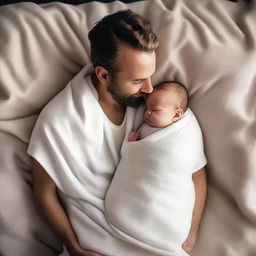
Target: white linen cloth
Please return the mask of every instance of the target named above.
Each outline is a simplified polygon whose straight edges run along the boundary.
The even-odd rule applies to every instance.
[[[163,128],[149,126],[148,124],[144,123],[143,123],[139,129],[138,131],[139,133],[139,139],[142,139],[156,132],[161,129]]]
[[[91,65],[88,65],[67,85],[65,89],[58,94],[42,111],[34,128],[28,149],[28,153],[38,160],[47,171],[62,192],[72,198],[82,198],[87,201],[91,202],[100,209],[104,209],[102,201],[105,197],[105,193],[111,179],[111,176],[119,161],[119,152],[127,127],[126,125],[133,121],[127,122],[127,113],[124,122],[121,126],[117,126],[110,122],[102,110],[98,102],[97,93],[90,80],[90,76],[85,77],[86,74],[90,74],[92,70]],[[113,135],[113,129],[120,137],[120,132],[116,131],[123,128],[124,124],[123,135],[119,140],[118,146]],[[133,116],[134,110],[128,109],[129,118]]]
[[[151,246],[172,252],[175,256],[182,255],[187,255],[183,250],[181,246],[186,239],[190,228],[195,196],[192,174],[206,165],[206,160],[203,147],[203,142],[201,130],[197,121],[192,111],[188,109],[181,120],[167,127],[157,131],[141,140],[129,142],[128,139],[124,141],[121,151],[121,159],[113,179],[107,193],[105,201],[106,211],[109,221],[118,232],[125,237],[128,235]]]

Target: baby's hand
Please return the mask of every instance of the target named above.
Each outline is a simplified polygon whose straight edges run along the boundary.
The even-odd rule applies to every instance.
[[[137,132],[131,132],[129,136],[128,137],[128,141],[137,141],[139,138],[139,133]]]
[[[182,245],[183,250],[187,253],[189,253],[193,248],[196,242],[197,238],[198,237],[194,234],[190,234]]]

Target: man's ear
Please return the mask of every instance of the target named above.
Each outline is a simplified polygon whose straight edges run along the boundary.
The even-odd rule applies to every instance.
[[[184,112],[181,108],[177,108],[175,112],[175,114],[173,118],[173,122],[176,122],[177,121],[183,116]]]
[[[95,73],[99,81],[104,84],[108,82],[110,78],[109,72],[103,67],[101,66],[96,66],[95,69]]]

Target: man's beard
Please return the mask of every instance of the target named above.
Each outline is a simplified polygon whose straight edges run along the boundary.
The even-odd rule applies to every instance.
[[[144,98],[146,94],[140,92],[136,94],[132,94],[124,93],[120,91],[120,87],[118,84],[116,79],[112,76],[111,83],[108,87],[107,91],[112,94],[113,99],[121,105],[127,106],[135,108],[140,106],[140,105],[144,103]]]

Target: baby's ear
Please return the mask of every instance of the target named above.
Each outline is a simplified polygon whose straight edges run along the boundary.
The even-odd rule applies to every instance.
[[[181,108],[177,108],[175,112],[175,114],[173,118],[173,122],[176,122],[177,121],[183,116],[184,112]]]

